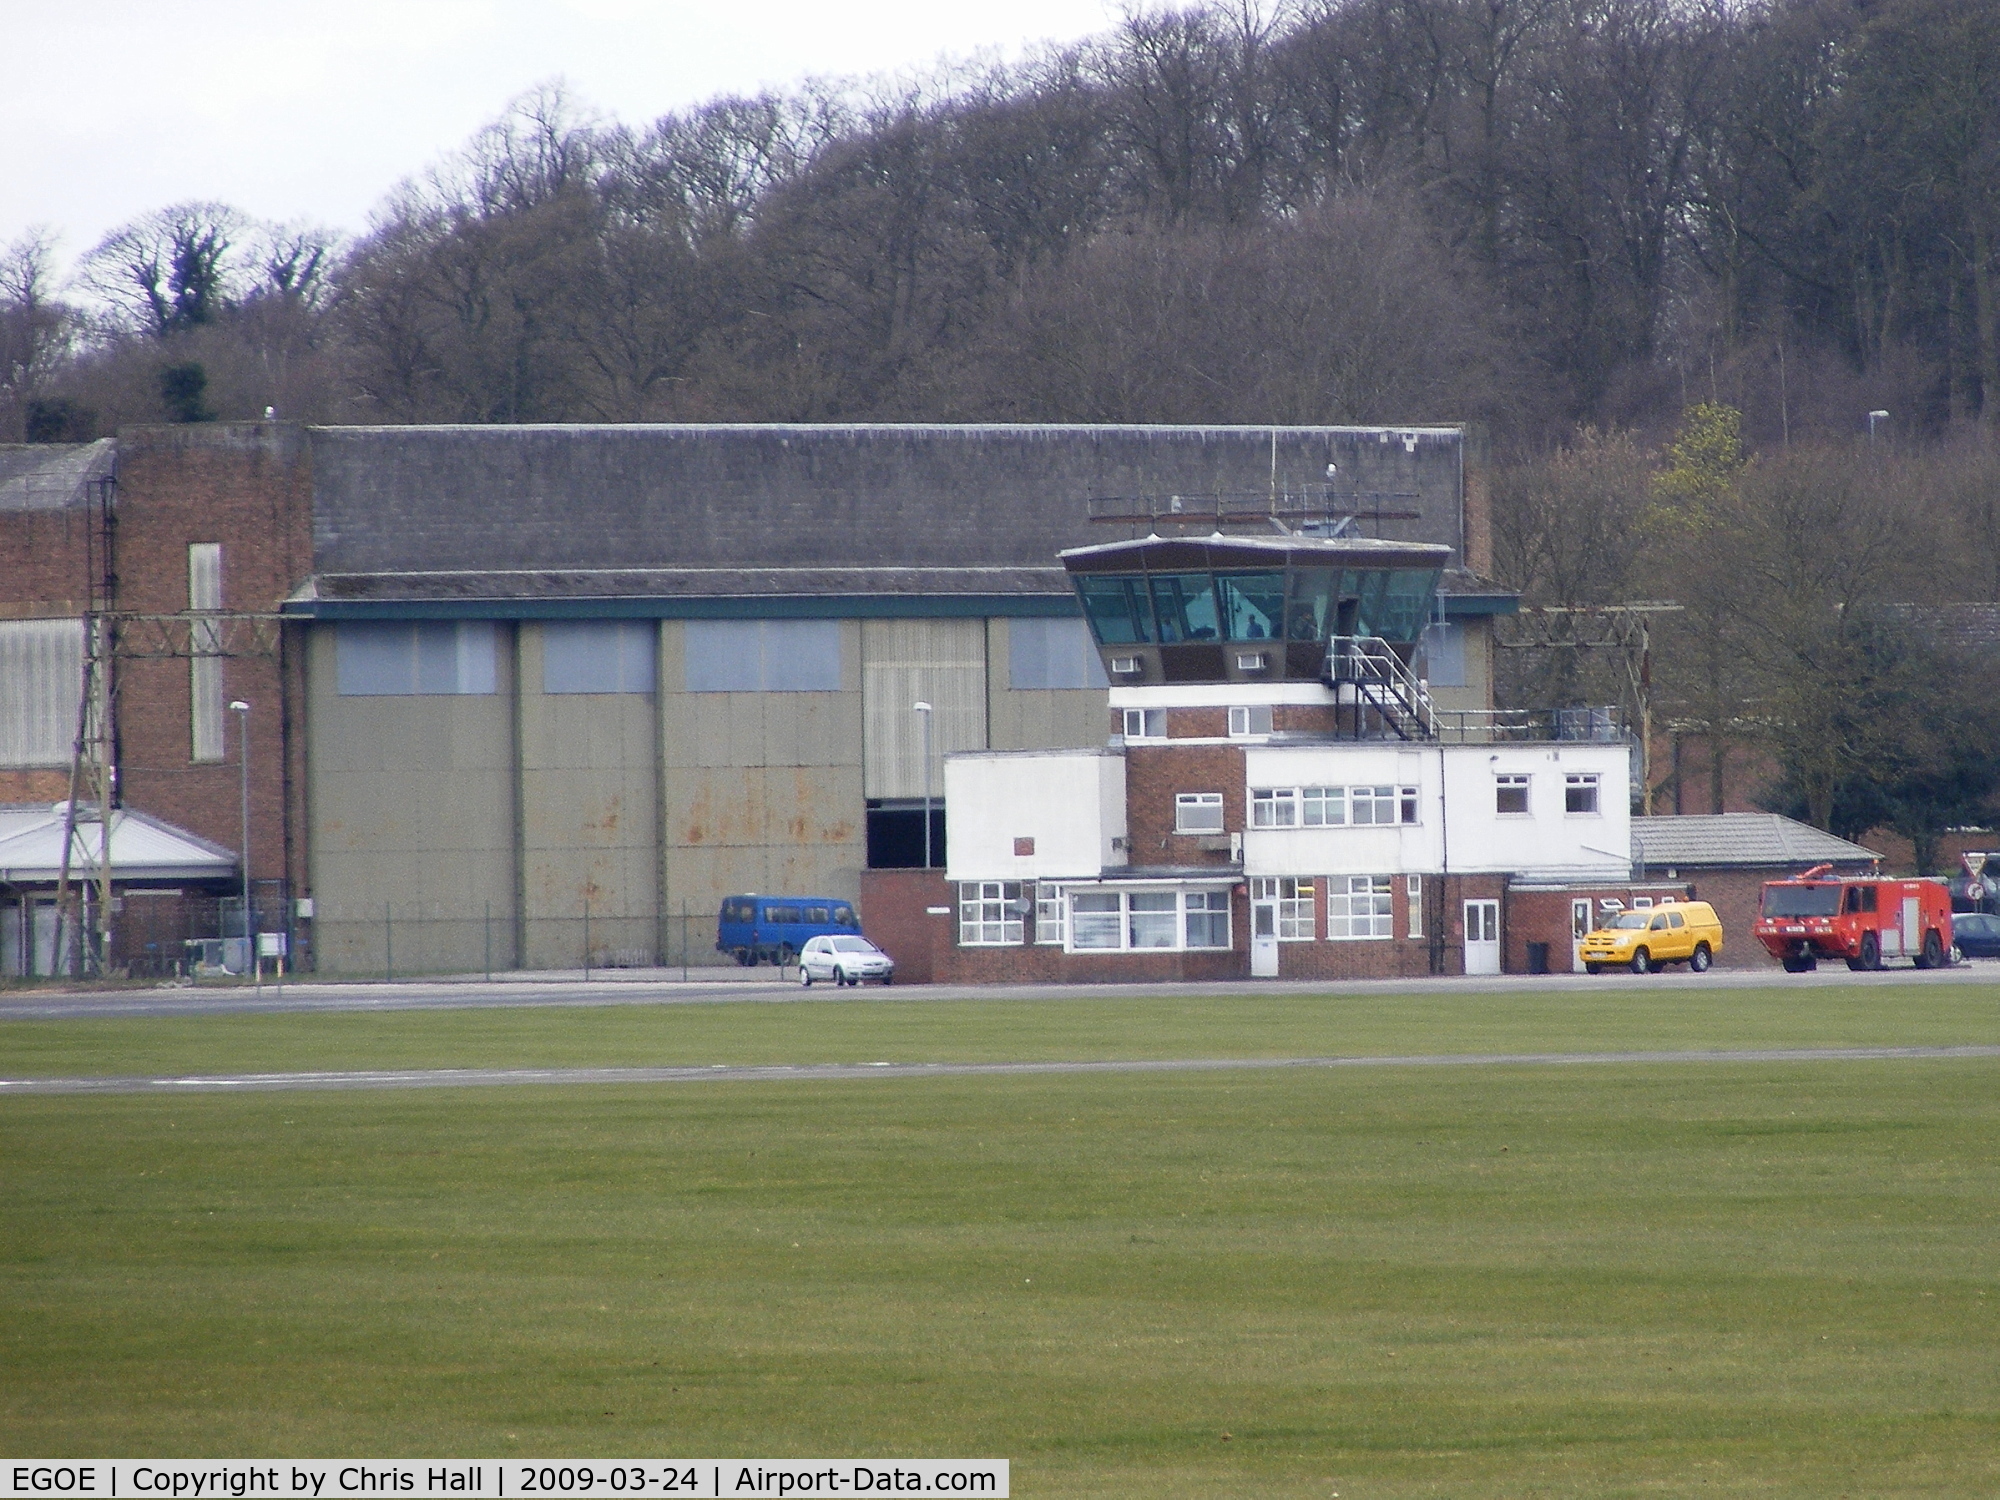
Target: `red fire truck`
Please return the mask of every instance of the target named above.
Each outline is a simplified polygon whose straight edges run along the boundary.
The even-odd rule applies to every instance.
[[[1880,970],[1886,958],[1910,958],[1916,968],[1939,968],[1949,963],[1953,944],[1950,893],[1945,883],[1933,880],[1834,876],[1829,865],[1819,865],[1792,879],[1765,883],[1753,934],[1789,972],[1810,972],[1821,959],[1845,959],[1851,970]]]

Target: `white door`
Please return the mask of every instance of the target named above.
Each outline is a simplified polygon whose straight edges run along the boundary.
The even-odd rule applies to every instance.
[[[1572,972],[1583,972],[1585,967],[1581,951],[1582,943],[1592,929],[1592,902],[1588,899],[1572,899]]]
[[[1276,929],[1276,902],[1272,900],[1258,900],[1251,903],[1251,972],[1253,977],[1277,977],[1279,973],[1279,953]]]
[[[1497,900],[1469,900],[1464,902],[1465,958],[1465,973],[1469,975],[1499,974],[1501,970],[1499,923],[1499,904]]]
[[[1903,953],[1914,956],[1920,953],[1922,946],[1922,923],[1919,897],[1907,896],[1902,901],[1901,926],[1902,947]]]

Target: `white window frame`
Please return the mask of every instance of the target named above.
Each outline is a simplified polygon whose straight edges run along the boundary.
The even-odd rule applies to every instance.
[[[1424,938],[1423,880],[1420,875],[1405,876],[1405,893],[1407,918],[1406,935],[1411,939]]]
[[[1228,707],[1228,736],[1235,738],[1270,735],[1273,731],[1273,711],[1270,705],[1246,705]]]
[[[1255,828],[1291,828],[1300,826],[1299,790],[1295,788],[1252,789],[1250,805],[1250,827]]]
[[[1038,882],[1036,886],[1035,943],[1040,946],[1066,946],[1068,925],[1067,920],[1068,909],[1063,886],[1052,882]]]
[[[1230,895],[1226,888],[1193,890],[1179,887],[1145,887],[1135,890],[1109,890],[1099,886],[1071,886],[1062,888],[1066,913],[1065,952],[1079,953],[1195,951],[1200,952],[1228,951],[1233,935]],[[1189,941],[1189,920],[1211,919],[1221,915],[1220,942],[1198,944]],[[1171,936],[1172,942],[1142,941],[1142,935]]]
[[[1392,877],[1385,875],[1350,875],[1330,877],[1327,882],[1328,941],[1361,941],[1394,939]]]
[[[1231,948],[1233,938],[1230,893],[1225,889],[1183,892],[1183,912],[1182,945],[1186,951],[1225,951]],[[1218,912],[1221,917],[1221,941],[1212,943],[1196,943],[1191,938],[1192,924],[1198,919],[1212,919]]]
[[[1213,792],[1184,792],[1176,795],[1176,817],[1175,832],[1183,834],[1213,834],[1225,832],[1226,816],[1222,794]]]
[[[1167,738],[1167,711],[1163,709],[1128,708],[1123,710],[1124,738],[1128,741],[1148,741],[1163,740]]]
[[[1021,899],[1021,882],[967,881],[959,883],[959,943],[961,947],[1020,946],[1025,942],[1025,919],[1012,905]]]
[[[1343,786],[1310,786],[1302,788],[1301,826],[1312,827],[1348,826],[1347,788]]]
[[[1597,773],[1565,773],[1565,816],[1601,816],[1601,776]],[[1574,805],[1580,798],[1589,804],[1581,807]]]
[[[1495,798],[1495,815],[1501,817],[1532,817],[1532,781],[1530,775],[1523,773],[1496,773],[1494,778]],[[1518,809],[1507,809],[1502,804],[1502,799],[1507,793],[1519,791],[1523,805]]]
[[[1252,899],[1273,902],[1276,906],[1276,936],[1280,942],[1313,941],[1317,936],[1316,883],[1312,877],[1260,877],[1252,881]]]
[[[198,764],[225,760],[225,687],[220,626],[212,617],[223,609],[223,548],[220,542],[188,543],[188,612],[198,617],[190,626],[190,761]]]

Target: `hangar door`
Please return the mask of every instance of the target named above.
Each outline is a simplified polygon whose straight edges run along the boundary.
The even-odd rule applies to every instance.
[[[865,796],[870,799],[921,799],[924,788],[922,717],[911,706],[920,701],[932,704],[931,786],[934,797],[943,798],[942,759],[949,751],[987,749],[986,633],[984,620],[863,620],[862,664]]]

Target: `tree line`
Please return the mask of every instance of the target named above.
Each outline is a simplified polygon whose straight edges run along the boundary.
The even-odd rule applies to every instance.
[[[65,295],[45,236],[12,246],[0,278],[5,327],[0,412],[21,437],[33,408],[45,428],[202,414],[391,421],[966,418],[1311,421],[1477,417],[1511,440],[1546,443],[1578,422],[1658,428],[1702,396],[1738,407],[1755,441],[1852,432],[1865,411],[1887,409],[1906,434],[1990,421],[2000,407],[2000,10],[1979,0],[1316,0],[1275,12],[1240,3],[1132,11],[1107,34],[1011,67],[711,101],[638,128],[597,117],[552,85],[525,96],[453,156],[389,194],[359,238],[254,223],[223,204],[178,204],[117,231],[83,257],[77,297]]]
[[[1674,599],[1656,650],[1661,712],[1699,741],[1760,745],[1783,769],[1771,795],[1827,826],[1882,810],[1880,726],[1917,724],[1933,631],[1911,609],[2000,597],[1993,431],[2000,414],[2000,8],[1980,0],[1307,0],[1278,11],[1238,2],[1130,11],[1106,34],[1011,65],[714,99],[639,127],[600,117],[555,84],[524,95],[462,148],[386,196],[361,235],[257,222],[225,204],[178,203],[107,235],[65,280],[50,235],[33,234],[0,254],[0,440],[78,441],[126,422],[279,416],[309,421],[947,420],[1358,423],[1468,419],[1492,434],[1501,579],[1547,605]],[[1515,653],[1508,691],[1541,703],[1603,698],[1605,660],[1561,651]]]

